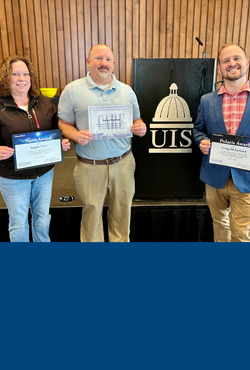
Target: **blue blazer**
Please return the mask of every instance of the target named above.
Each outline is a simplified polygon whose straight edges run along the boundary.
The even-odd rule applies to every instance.
[[[227,134],[227,130],[224,122],[222,104],[222,95],[217,95],[218,90],[202,96],[198,110],[198,115],[194,126],[193,135],[195,142],[199,146],[201,140],[210,138],[211,133],[218,133]],[[203,155],[200,174],[200,179],[204,182],[213,187],[219,189],[225,186],[226,183],[231,172],[234,183],[238,190],[245,193],[250,191],[250,172],[219,165],[211,164],[209,162],[209,154],[207,155]],[[236,135],[240,135],[250,137],[250,100],[248,95],[246,107],[240,124],[236,133]]]

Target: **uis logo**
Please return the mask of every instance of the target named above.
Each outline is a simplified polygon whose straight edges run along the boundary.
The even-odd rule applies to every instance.
[[[157,107],[153,121],[150,125],[150,130],[152,137],[152,142],[153,148],[149,148],[149,153],[192,153],[191,143],[192,145],[192,132],[193,126],[192,119],[190,115],[190,111],[186,101],[177,94],[178,86],[173,82],[170,87],[170,94],[161,100]]]

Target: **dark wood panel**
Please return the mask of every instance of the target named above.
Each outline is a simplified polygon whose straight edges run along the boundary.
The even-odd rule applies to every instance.
[[[55,86],[58,88],[60,88],[59,70],[58,55],[57,31],[56,26],[56,19],[55,2],[51,0],[48,4],[49,10],[48,8],[49,14],[49,27],[51,36],[50,40],[51,44],[51,56],[52,74],[52,78],[53,82],[52,83],[52,87]]]
[[[169,0],[167,3],[167,25],[166,32],[167,36],[166,51],[166,58],[172,58],[173,56],[173,32],[174,14],[174,0]]]
[[[72,48],[71,46],[72,54],[72,76],[73,80],[78,79],[79,77],[79,60],[78,51],[79,45],[77,25],[77,7],[76,0],[70,0],[69,4],[70,6],[70,20],[71,38],[71,42]]]
[[[45,47],[43,35],[42,21],[41,6],[41,2],[39,1],[34,1],[34,12],[35,20],[34,18],[35,24],[35,31],[37,46],[38,66],[38,70],[40,78],[40,81],[41,87],[46,87],[47,83],[46,79],[45,62],[45,51],[44,49]],[[49,48],[51,46],[49,45],[45,45]]]
[[[118,79],[131,85],[133,84],[132,71],[132,64],[133,58],[143,58],[147,57],[162,58],[202,58],[203,49],[194,38],[199,37],[204,44],[207,58],[216,58],[219,50],[224,43],[232,41],[238,43],[246,49],[247,56],[250,52],[250,9],[249,0],[202,0],[51,0],[0,0],[0,60],[12,54],[22,54],[31,59],[34,65],[38,69],[41,85],[46,86],[52,85],[61,91],[65,85],[75,79],[85,76],[87,72],[86,60],[90,47],[97,43],[106,43],[113,49],[116,61],[115,72]]]
[[[165,58],[166,56],[166,36],[167,18],[167,2],[165,1],[161,1],[160,6],[160,14],[159,33],[159,57],[161,58]]]
[[[177,58],[179,57],[179,53],[180,35],[180,24],[181,6],[181,0],[175,0],[174,3],[174,13],[173,32],[173,43],[172,47],[173,53],[172,51],[173,58]]]
[[[187,19],[187,2],[183,0],[182,0],[181,4],[180,23],[180,37],[179,56],[181,58],[185,58],[186,56],[186,37]]]
[[[51,52],[52,54],[51,35],[51,30],[49,26],[48,4],[46,0],[41,0],[41,5],[42,29],[39,31],[43,34],[44,44],[44,49],[45,69],[46,81],[46,85],[41,87],[53,87],[54,85],[53,79],[52,76],[52,59]]]
[[[152,58],[153,56],[153,1],[151,0],[147,0],[146,3],[146,58]]]
[[[117,78],[120,79],[120,73],[119,62],[120,58],[119,47],[119,5],[118,1],[116,1],[112,0],[112,32],[113,46],[113,50],[115,57],[116,62],[114,71]]]
[[[66,83],[66,60],[65,56],[64,39],[63,14],[62,16],[62,4],[61,0],[56,0],[55,4],[56,24],[57,33],[58,51],[59,76],[60,83],[59,86],[53,86],[59,88],[61,88],[61,90],[65,87]]]
[[[78,49],[79,65],[79,77],[81,78],[85,76],[86,74],[86,66],[85,61],[86,57],[85,48],[85,38],[84,19],[84,10],[83,1],[81,1],[77,0],[77,14],[78,34],[78,41],[79,45]]]
[[[91,11],[91,27],[92,41],[92,45],[94,45],[98,43],[99,42],[98,39],[98,1],[96,0],[92,0],[90,1]]]
[[[153,25],[152,29],[153,29],[152,48],[152,54],[153,58],[158,58],[159,56],[159,51],[160,47],[159,43],[160,37],[160,26],[159,28],[160,22],[160,0],[155,0],[153,3]]]
[[[139,20],[140,27],[139,30],[139,57],[142,58],[146,57],[146,0],[140,0]]]
[[[35,20],[34,9],[33,0],[29,0],[26,2],[27,8],[28,30],[29,40],[30,50],[31,60],[36,69],[38,70],[38,52],[36,35],[35,26]],[[20,7],[24,7],[24,4],[25,0],[20,4]]]
[[[69,0],[62,0],[63,6],[63,13],[62,11],[63,18],[64,38],[65,51],[66,79],[67,84],[71,82],[73,80],[72,53],[71,31],[70,16],[70,7]]]
[[[133,58],[138,58],[139,56],[139,43],[140,27],[139,18],[140,20],[139,9],[139,0],[134,0],[133,3],[133,15],[132,19],[133,23],[132,35],[133,45]]]
[[[133,84],[132,69],[133,51],[132,53],[133,46],[132,35],[133,35],[132,30],[132,13],[133,7],[132,0],[126,0],[126,6],[125,21],[126,25],[125,29],[126,31],[125,35],[126,45],[125,44],[126,50],[125,54],[126,56],[126,60],[125,58],[126,66],[126,78],[125,82],[130,85],[132,85]]]
[[[85,48],[86,58],[87,58],[89,51],[92,45],[91,28],[91,7],[90,5],[91,1],[89,0],[84,0],[84,18],[85,36]]]
[[[12,2],[5,0],[6,14],[6,22],[8,30],[9,48],[10,55],[12,55],[17,54],[16,47],[16,41],[14,29],[14,17],[12,9]]]
[[[119,32],[119,38],[118,42],[119,48],[119,71],[120,77],[119,77],[121,81],[126,82],[126,10],[125,12],[126,1],[124,0],[120,0],[119,3]]]
[[[111,48],[113,47],[112,42],[112,1],[110,0],[105,0],[104,6],[105,18],[104,23],[105,21],[104,33],[105,31],[105,43],[111,47]]]
[[[16,52],[19,56],[20,55],[24,53],[23,46],[22,34],[21,30],[21,26],[20,11],[19,6],[15,6],[15,4],[14,3],[13,10],[13,14],[14,20],[13,18],[14,26],[15,39],[16,47]]]
[[[0,0],[0,10],[1,8],[0,15],[0,20],[1,34],[1,38],[2,54],[3,58],[5,58],[10,55],[9,44],[9,39],[7,26],[6,19],[6,13],[5,2],[4,0]]]
[[[99,0],[98,3],[98,12],[97,10],[98,18],[98,42],[103,44],[106,43],[105,26],[105,1],[103,0]]]
[[[20,23],[21,21],[20,37],[22,38],[23,42],[23,55],[29,59],[32,59],[30,50],[29,33],[28,23],[27,10],[27,4],[25,0],[20,0]],[[19,54],[21,54],[20,51]]]
[[[186,42],[186,50],[185,57],[190,58],[192,58],[192,54],[193,42],[195,42],[195,38],[193,33],[194,31],[193,26],[194,28],[194,4],[195,6],[194,0],[189,0],[188,4],[187,5],[187,23]]]

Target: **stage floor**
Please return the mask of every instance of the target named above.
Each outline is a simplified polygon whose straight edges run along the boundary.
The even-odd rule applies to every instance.
[[[73,143],[71,143],[71,149],[64,153],[64,162],[59,164],[55,165],[53,185],[52,189],[51,208],[66,207],[82,207],[81,201],[78,197],[75,189],[75,185],[73,179],[73,174],[74,168],[76,161],[76,154]],[[174,206],[207,205],[204,199],[199,200],[187,200],[183,201],[177,200],[176,201],[170,200],[134,200],[132,206],[135,207],[156,206],[160,207],[165,206]],[[65,196],[70,196],[73,195],[75,199],[73,201],[65,202],[60,201],[60,197]],[[5,203],[0,192],[0,209],[5,209],[6,207]],[[107,207],[108,201],[106,198],[105,203]]]
[[[132,205],[131,216],[131,233],[130,240],[134,242],[209,242],[213,241],[212,221],[208,207],[204,199],[199,200],[187,200],[183,201],[177,200],[134,200]],[[64,153],[64,162],[55,165],[55,170],[52,191],[52,195],[50,211],[51,216],[50,235],[52,242],[80,242],[80,226],[82,205],[77,195],[73,178],[73,173],[76,160],[76,154],[73,143],[70,150]],[[0,241],[4,242],[9,241],[8,236],[8,214],[6,205],[0,192]],[[108,241],[107,222],[108,199],[106,198],[103,215],[105,241]],[[60,201],[60,197],[73,195],[75,199],[73,201],[65,202]]]

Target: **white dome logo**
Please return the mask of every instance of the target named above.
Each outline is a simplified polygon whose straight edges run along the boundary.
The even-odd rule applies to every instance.
[[[150,125],[150,129],[152,136],[152,140],[153,148],[149,148],[149,153],[191,153],[192,135],[193,124],[188,105],[184,99],[177,94],[178,86],[173,82],[170,87],[170,94],[161,100],[157,107],[153,121]]]
[[[185,100],[179,96],[178,96],[177,92],[178,88],[176,84],[172,83],[170,87],[170,94],[166,97],[159,103],[155,113],[153,120],[158,122],[162,121],[166,122],[169,121],[173,122],[174,121],[179,121],[183,122],[188,121],[192,121],[190,114],[189,108]]]

